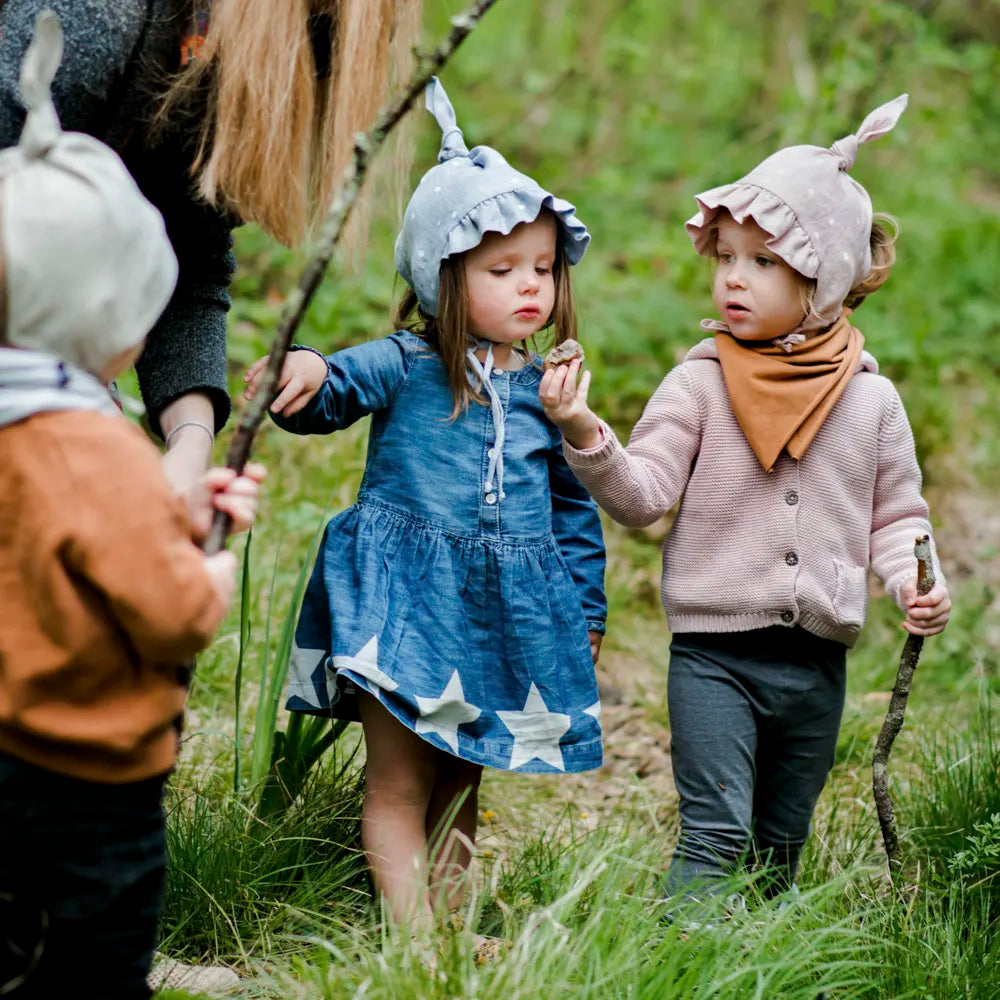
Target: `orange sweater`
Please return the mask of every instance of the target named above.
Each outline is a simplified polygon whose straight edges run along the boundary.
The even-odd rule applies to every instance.
[[[80,410],[42,413],[0,429],[0,750],[41,767],[78,778],[107,783],[133,782],[168,771],[176,757],[177,727],[187,693],[176,667],[208,644],[226,609],[204,569],[204,556],[191,539],[185,510],[165,481],[156,449],[126,419]]]

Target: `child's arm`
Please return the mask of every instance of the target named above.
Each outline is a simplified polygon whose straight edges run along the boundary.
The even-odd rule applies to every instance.
[[[66,565],[94,589],[96,599],[114,616],[133,648],[144,658],[163,663],[182,663],[209,644],[222,619],[235,590],[236,557],[223,551],[208,559],[191,539],[191,527],[183,501],[173,495],[163,475],[157,454],[126,421],[112,421],[108,421],[100,436],[79,434],[65,444],[66,487],[75,498],[73,519],[61,548]]]
[[[931,548],[937,582],[926,596],[917,595],[915,558],[913,552],[915,538],[931,532],[927,505],[921,494],[921,475],[916,456],[912,432],[901,400],[893,388],[892,397],[880,431],[878,462],[873,499],[873,511],[870,547],[872,568],[884,583],[887,591],[907,615],[902,626],[914,635],[934,635],[944,630],[950,615],[951,601],[932,540]]]
[[[604,587],[605,549],[600,518],[595,504],[568,466],[557,441],[549,458],[549,481],[552,500],[552,516],[553,532],[579,593],[591,640],[592,654],[596,663],[607,615],[607,602]]]
[[[299,434],[322,434],[345,428],[367,414],[388,406],[405,381],[410,361],[405,345],[399,335],[395,334],[380,340],[355,346],[325,357],[310,349],[292,349],[287,356],[279,383],[279,393],[269,409],[272,420],[284,429]],[[243,378],[248,382],[245,397],[250,400],[256,395],[267,360],[266,356],[253,364]]]
[[[670,511],[685,489],[701,443],[701,410],[687,374],[681,367],[671,370],[653,395],[632,432],[627,448],[622,447],[611,429],[588,408],[586,396],[589,385],[589,372],[576,384],[579,362],[544,373],[539,396],[547,414],[564,433],[566,460],[597,503],[618,522],[629,527],[646,527]]]

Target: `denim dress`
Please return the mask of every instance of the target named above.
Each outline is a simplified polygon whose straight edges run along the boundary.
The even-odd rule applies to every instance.
[[[288,709],[357,719],[354,692],[360,688],[375,696],[398,720],[434,746],[475,763],[524,772],[583,771],[602,763],[600,707],[587,630],[605,630],[604,547],[597,507],[564,462],[558,429],[546,418],[537,397],[542,370],[536,359],[520,371],[488,371],[502,414],[502,478],[492,477],[497,429],[492,408],[474,403],[456,420],[446,370],[438,354],[412,333],[397,332],[382,340],[346,349],[327,358],[328,376],[321,390],[299,414],[274,421],[295,434],[329,433],[372,414],[365,471],[356,504],[329,521],[301,608],[290,669]]]

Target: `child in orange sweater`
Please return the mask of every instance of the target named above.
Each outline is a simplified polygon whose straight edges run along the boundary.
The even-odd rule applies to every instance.
[[[260,469],[242,478],[220,469],[209,475],[195,523],[164,478],[157,450],[117,411],[105,383],[130,366],[173,289],[178,269],[160,216],[141,194],[114,152],[88,136],[61,132],[48,91],[61,54],[61,33],[55,16],[43,14],[22,70],[22,92],[29,111],[20,145],[0,154],[0,438],[0,993],[14,997],[144,998],[159,914],[165,857],[161,789],[174,762],[186,690],[183,662],[207,645],[234,595],[236,560],[228,551],[206,557],[192,537],[208,526],[212,507],[225,510],[243,528],[253,519]]]

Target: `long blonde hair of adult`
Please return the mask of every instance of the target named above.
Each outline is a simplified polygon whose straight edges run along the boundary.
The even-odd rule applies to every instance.
[[[258,225],[287,246],[296,243],[325,216],[336,184],[353,152],[355,134],[371,126],[385,99],[390,82],[407,71],[420,26],[421,0],[212,0],[208,32],[196,56],[171,87],[162,106],[165,117],[208,79],[208,110],[202,124],[193,171],[204,199]],[[310,22],[330,25],[330,73],[318,77]]]

